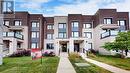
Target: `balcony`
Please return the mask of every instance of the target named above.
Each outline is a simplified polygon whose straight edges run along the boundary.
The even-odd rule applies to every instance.
[[[119,31],[111,30],[112,31],[105,32],[101,34],[101,39],[111,36],[116,36],[117,35]]]
[[[17,33],[11,32],[3,32],[3,37],[13,37],[18,39],[22,39],[23,41],[23,35]]]
[[[101,28],[104,29],[117,29],[121,27],[116,24],[101,24]]]

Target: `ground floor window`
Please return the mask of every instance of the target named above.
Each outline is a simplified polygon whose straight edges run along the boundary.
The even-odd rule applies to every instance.
[[[47,49],[54,49],[54,44],[52,43],[47,43],[46,46]]]
[[[87,48],[90,49],[92,49],[92,43],[88,43],[88,44]]]
[[[31,48],[39,48],[38,45],[38,43],[32,43],[31,46]]]

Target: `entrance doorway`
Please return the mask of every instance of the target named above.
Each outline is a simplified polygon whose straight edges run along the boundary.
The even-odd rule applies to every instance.
[[[61,49],[62,47],[62,52],[67,52],[67,44],[62,44]]]
[[[79,47],[79,43],[75,43],[74,46],[74,50],[75,52],[79,52],[80,48]]]

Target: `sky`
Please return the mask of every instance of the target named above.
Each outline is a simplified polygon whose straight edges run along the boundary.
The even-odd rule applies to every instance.
[[[117,11],[128,12],[130,12],[130,0],[15,0],[15,11],[28,11],[29,13],[36,14],[43,14],[45,16],[67,16],[69,14],[76,14],[91,15],[95,14],[98,9],[105,9],[103,8],[108,9],[110,8],[115,9],[116,7]]]

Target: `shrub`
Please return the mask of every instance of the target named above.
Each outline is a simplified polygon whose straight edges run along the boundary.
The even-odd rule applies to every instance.
[[[70,53],[69,55],[69,59],[73,61],[77,60],[77,58],[80,58],[80,55],[77,53]]]
[[[99,52],[93,49],[90,49],[90,52],[96,55],[97,54],[99,54]]]
[[[121,54],[117,53],[116,52],[115,57],[120,58],[121,58]]]
[[[15,52],[8,57],[19,57],[26,56],[30,56],[31,55],[31,51],[29,50],[17,50],[19,51]]]
[[[43,56],[48,57],[54,57],[55,55],[55,53],[53,52],[47,53],[49,52],[45,52],[44,54],[43,52]]]
[[[88,57],[96,58],[96,55],[92,53],[91,53],[87,55],[89,56]]]

